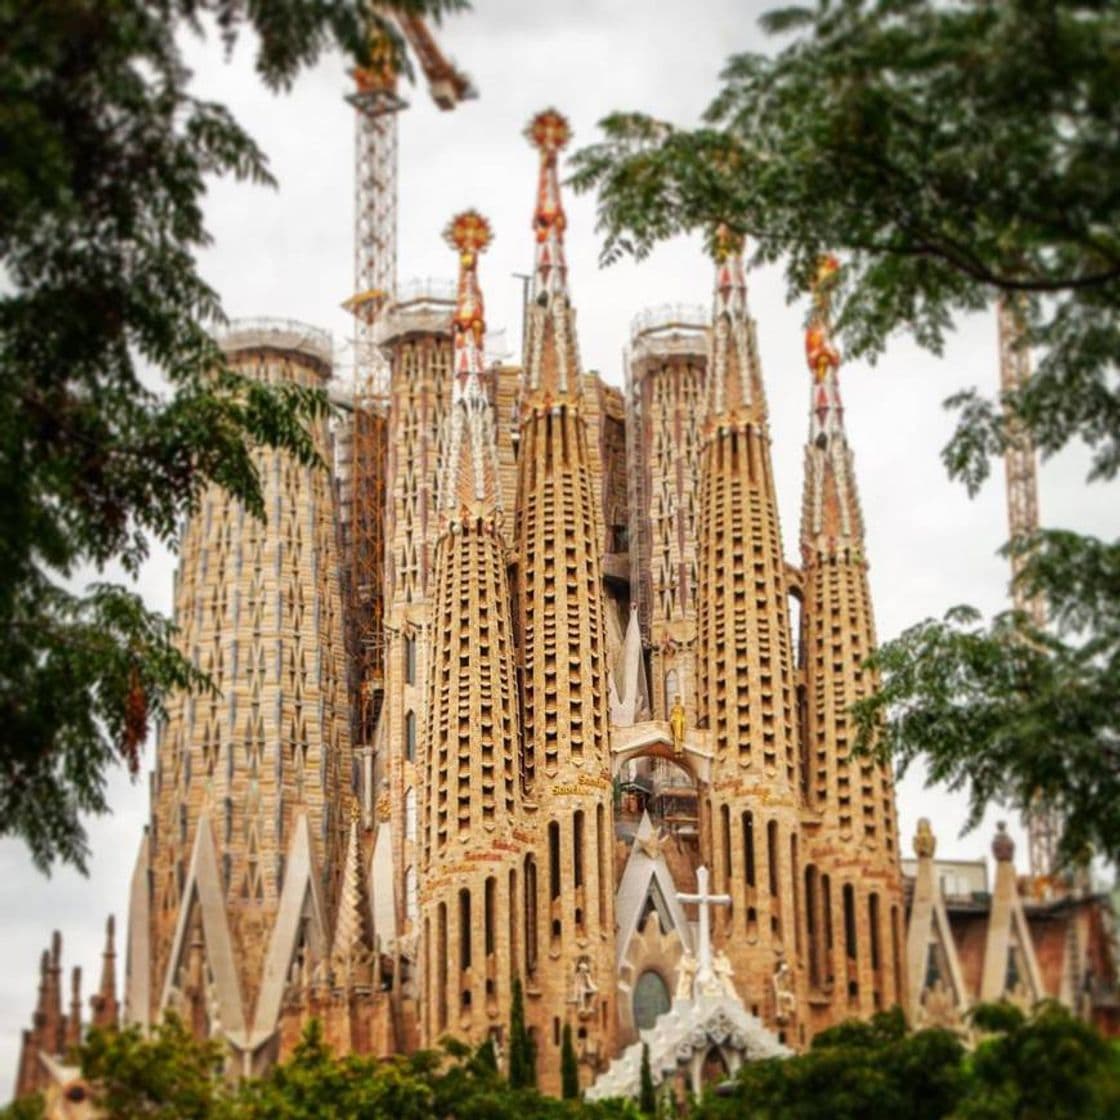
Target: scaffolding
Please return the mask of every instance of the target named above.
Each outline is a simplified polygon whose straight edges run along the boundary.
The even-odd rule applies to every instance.
[[[1010,538],[1012,545],[1012,600],[1016,609],[1026,615],[1034,626],[1042,628],[1046,620],[1044,603],[1037,595],[1030,595],[1019,578],[1027,558],[1020,545],[1039,529],[1036,454],[1030,432],[1020,422],[1013,422],[1005,454],[1005,470]],[[1020,310],[1015,301],[1001,298],[997,305],[1001,389],[1005,398],[1020,391],[1031,376],[1029,349],[1025,342]],[[1056,849],[1061,830],[1060,822],[1052,809],[1036,797],[1024,810],[1023,819],[1028,835],[1030,874],[1040,880],[1052,877],[1056,867]]]

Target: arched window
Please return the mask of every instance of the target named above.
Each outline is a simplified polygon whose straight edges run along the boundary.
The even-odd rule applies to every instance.
[[[670,1009],[671,1001],[668,986],[658,972],[650,968],[640,975],[634,989],[633,1000],[633,1016],[635,1028],[645,1030],[653,1027],[658,1017]]]

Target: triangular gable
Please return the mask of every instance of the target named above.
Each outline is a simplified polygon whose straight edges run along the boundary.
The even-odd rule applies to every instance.
[[[327,951],[327,936],[324,907],[306,812],[297,817],[287,861],[283,888],[265,962],[249,1046],[255,1050],[275,1032],[282,1001],[302,929],[306,929],[314,959],[323,960]]]
[[[912,1003],[912,1019],[916,1023],[932,1017],[944,1025],[954,1012],[959,1020],[971,1004],[948,918],[943,896],[937,881],[932,853],[919,859],[907,935],[907,955],[909,990]]]
[[[150,914],[151,907],[148,874],[150,860],[149,849],[149,831],[145,828],[130,885],[130,893],[125,971],[124,1024],[137,1024],[145,1030],[150,1024],[151,1013]]]
[[[667,864],[657,845],[658,836],[647,813],[643,814],[631,853],[621,878],[616,896],[616,915],[618,931],[616,960],[619,966],[625,961],[631,939],[637,932],[652,891],[654,904],[669,930],[676,930],[685,948],[691,948],[691,931],[687,918],[677,897],[677,891]],[[656,852],[656,856],[651,856],[650,851]]]
[[[373,943],[384,951],[397,939],[393,859],[390,825],[389,821],[380,821],[370,863],[369,892],[373,923]]]
[[[186,937],[196,904],[200,910],[206,957],[215,985],[223,1032],[231,1042],[244,1048],[246,1027],[241,995],[208,814],[204,811],[200,816],[185,884],[160,1002],[160,1010],[167,1006],[175,979],[184,956]]]
[[[997,859],[995,888],[989,921],[980,998],[985,1001],[996,1001],[1001,999],[1024,1000],[1030,1006],[1044,998],[1045,994],[1031,936],[1018,892],[1014,867],[1010,859]]]

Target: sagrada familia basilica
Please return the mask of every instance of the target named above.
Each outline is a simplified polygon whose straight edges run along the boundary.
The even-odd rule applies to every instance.
[[[564,118],[548,110],[527,131],[541,158],[529,247],[534,263],[521,367],[489,362],[480,264],[492,231],[477,212],[459,214],[446,232],[459,264],[455,296],[417,289],[386,309],[379,342],[392,370],[384,397],[316,428],[325,471],[263,449],[257,454],[268,518],[260,522],[216,488],[207,492],[184,532],[174,595],[181,647],[217,689],[170,699],[151,774],[151,814],[134,872],[119,1003],[112,926],[92,1021],[152,1025],[168,1010],[226,1047],[231,1075],[254,1075],[286,1055],[314,1016],[338,1050],[388,1055],[454,1038],[506,1048],[514,984],[520,983],[543,1090],[559,1091],[562,1031],[570,1027],[583,1085],[597,1097],[636,1092],[641,1039],[649,1045],[654,1079],[692,1090],[754,1058],[798,1051],[827,1026],[901,1004],[914,1026],[939,1025],[969,1035],[968,1009],[976,1000],[1057,998],[1107,1028],[1119,1024],[1108,908],[1084,886],[1020,881],[1009,836],[997,834],[993,883],[984,862],[937,863],[930,825],[923,821],[906,861],[889,768],[855,752],[851,705],[877,688],[865,661],[876,642],[856,469],[845,431],[829,303],[837,262],[821,262],[806,334],[808,426],[796,564],[786,559],[774,493],[766,392],[739,238],[716,232],[711,311],[651,313],[635,319],[621,391],[581,367],[557,162],[569,134]],[[326,387],[333,371],[330,338],[298,323],[236,323],[221,340],[230,364],[261,381]],[[83,1029],[79,980],[65,1012],[58,936],[43,960],[38,1007],[24,1039],[17,1093],[44,1088]],[[354,587],[357,538],[377,542],[366,578]],[[374,472],[354,470],[358,445],[374,452]]]

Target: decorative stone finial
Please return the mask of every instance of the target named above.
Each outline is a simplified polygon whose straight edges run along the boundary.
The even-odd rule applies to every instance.
[[[1013,860],[1015,849],[1014,841],[1006,831],[1006,822],[1000,820],[997,824],[997,832],[992,843],[992,854],[997,861],[1006,862]]]
[[[932,830],[930,822],[927,818],[921,818],[918,822],[916,833],[913,840],[913,848],[919,859],[932,859],[936,849],[936,838]]]

